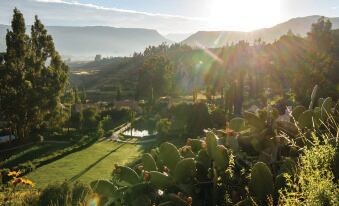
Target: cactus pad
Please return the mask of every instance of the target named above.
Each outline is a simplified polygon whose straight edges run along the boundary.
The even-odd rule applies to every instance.
[[[249,185],[250,189],[250,192],[260,201],[265,201],[269,195],[273,195],[274,189],[273,179],[272,174],[269,168],[265,163],[261,162],[257,162],[253,167],[251,173],[251,177]]]
[[[165,165],[172,171],[174,171],[176,165],[181,159],[181,157],[179,151],[176,146],[170,143],[166,142],[162,144],[161,143],[159,150],[160,150],[159,155],[160,160],[162,161],[164,165]]]

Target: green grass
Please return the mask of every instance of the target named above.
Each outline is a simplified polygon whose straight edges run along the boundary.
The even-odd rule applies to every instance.
[[[38,188],[44,187],[53,182],[60,182],[65,180],[72,181],[80,181],[86,183],[99,179],[105,179],[110,178],[115,164],[123,165],[131,162],[141,155],[144,149],[139,145],[122,144],[113,142],[101,141],[103,142],[98,142],[83,150],[76,152],[49,164],[43,166],[28,174],[27,177],[28,178],[35,182]]]
[[[27,161],[31,161],[35,159],[39,159],[40,158],[48,155],[54,152],[65,148],[70,146],[71,144],[72,143],[59,144],[55,144],[45,143],[47,144],[43,144],[31,146],[19,153],[12,155],[9,159],[5,160],[0,163],[0,166],[5,168],[9,167],[13,167],[27,162]]]

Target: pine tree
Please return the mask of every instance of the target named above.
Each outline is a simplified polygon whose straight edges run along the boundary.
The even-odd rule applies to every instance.
[[[6,40],[7,47],[4,66],[0,80],[0,106],[4,116],[4,118],[10,125],[12,130],[20,137],[25,137],[27,128],[27,124],[29,124],[29,116],[27,112],[27,106],[28,95],[26,91],[30,89],[32,86],[31,82],[27,80],[28,70],[27,66],[30,61],[31,52],[29,46],[29,37],[25,33],[26,30],[24,18],[22,14],[18,9],[14,9],[12,24],[12,31],[7,31]]]
[[[23,139],[29,136],[31,129],[39,126],[48,114],[52,114],[60,104],[60,97],[63,91],[67,81],[67,72],[68,68],[62,61],[60,56],[55,50],[52,38],[47,32],[40,20],[36,17],[35,22],[31,30],[31,38],[25,33],[26,31],[24,18],[21,12],[15,8],[12,23],[12,31],[7,31],[6,39],[7,49],[5,56],[5,61],[0,78],[0,109],[2,110],[4,118],[9,124],[18,137]]]

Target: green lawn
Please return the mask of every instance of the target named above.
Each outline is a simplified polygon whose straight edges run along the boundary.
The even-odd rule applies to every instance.
[[[72,145],[71,143],[64,143],[60,144],[50,143],[46,143],[44,144],[39,144],[31,146],[29,146],[26,148],[24,147],[21,152],[12,155],[9,159],[5,160],[1,159],[0,166],[5,168],[12,167],[16,166],[20,164],[27,163],[27,161],[33,161],[33,160],[41,158],[50,154],[56,151],[64,149]]]
[[[28,174],[27,177],[35,182],[38,188],[46,186],[50,183],[59,182],[66,180],[73,181],[81,181],[87,183],[97,179],[111,178],[111,173],[114,167],[114,164],[126,164],[131,162],[142,154],[143,150],[142,146],[138,145],[122,144],[113,142],[103,141],[102,142],[98,142],[83,150],[69,155],[61,159],[41,167]]]

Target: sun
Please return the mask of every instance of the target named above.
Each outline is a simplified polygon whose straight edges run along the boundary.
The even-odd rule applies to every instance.
[[[209,16],[208,20],[210,28],[219,29],[223,29],[243,31],[248,31],[265,27],[272,26],[277,23],[278,23],[281,18],[280,13],[281,7],[280,0],[211,0],[209,7]]]

